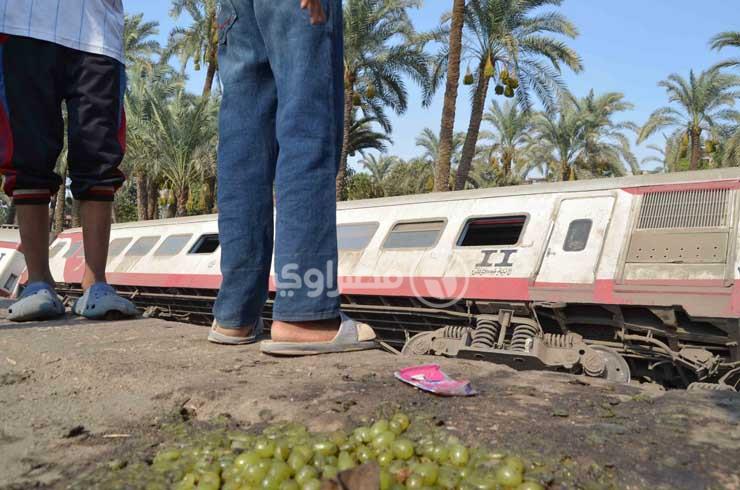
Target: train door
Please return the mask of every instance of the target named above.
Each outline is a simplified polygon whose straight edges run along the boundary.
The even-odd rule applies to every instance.
[[[535,283],[551,283],[590,284],[594,282],[611,216],[615,200],[614,196],[601,196],[585,198],[566,198],[561,201],[554,219],[554,223],[541,262]]]

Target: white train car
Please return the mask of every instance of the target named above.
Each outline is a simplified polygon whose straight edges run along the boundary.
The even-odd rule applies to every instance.
[[[25,262],[24,257],[20,249],[20,235],[17,226],[9,225],[0,225],[0,297],[13,297],[25,270]]]
[[[738,226],[740,215],[740,168],[510,187],[345,202],[338,204],[339,284],[344,309],[371,324],[389,341],[406,342],[406,350],[496,361],[526,368],[563,369],[623,380],[638,376],[684,385],[697,380],[716,380],[740,367],[740,264]],[[108,275],[110,282],[145,308],[177,318],[206,321],[220,281],[216,216],[202,216],[113,226]],[[84,261],[79,228],[62,233],[51,247],[52,272],[67,294],[78,295]]]

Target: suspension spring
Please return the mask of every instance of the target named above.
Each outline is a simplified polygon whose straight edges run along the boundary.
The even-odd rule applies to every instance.
[[[688,391],[698,391],[702,390],[717,391],[736,391],[734,387],[724,384],[720,384],[700,382],[692,382],[687,388]]]
[[[471,329],[470,327],[462,326],[447,326],[442,329],[442,334],[443,338],[450,339],[460,339],[464,337]]]
[[[485,317],[478,317],[476,324],[476,328],[472,334],[472,340],[471,347],[476,348],[492,348],[495,346],[498,339],[500,325],[494,319]]]
[[[535,326],[524,324],[520,324],[514,328],[511,340],[511,350],[524,352],[528,352],[530,350],[533,339],[540,333],[539,329]]]
[[[549,333],[543,335],[543,343],[549,347],[560,348],[572,348],[579,339],[579,337],[575,335],[571,334],[559,334]]]

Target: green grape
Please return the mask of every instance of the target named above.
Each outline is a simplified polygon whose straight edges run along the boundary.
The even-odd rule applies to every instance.
[[[404,413],[401,412],[397,413],[392,417],[391,422],[395,422],[401,426],[402,430],[403,431],[404,431],[408,428],[410,424],[410,420],[408,416]]]
[[[278,481],[274,476],[268,475],[261,480],[260,486],[261,488],[267,490],[279,490],[280,485],[283,481]]]
[[[313,450],[307,445],[301,444],[293,447],[291,455],[296,453],[302,456],[307,461],[311,460],[313,456]]]
[[[386,419],[381,419],[376,422],[371,426],[370,430],[370,434],[373,439],[380,434],[389,430],[389,423]]]
[[[463,466],[467,465],[470,457],[468,449],[462,445],[456,444],[451,447],[449,453],[449,459],[452,464],[456,466]]]
[[[498,485],[496,479],[490,475],[476,473],[470,476],[466,481],[469,486],[476,490],[494,490],[500,487]]]
[[[433,448],[432,453],[432,459],[437,462],[441,464],[447,462],[449,455],[449,450],[447,446],[442,445],[438,445]]]
[[[349,453],[345,452],[341,452],[338,457],[337,466],[340,471],[344,471],[351,468],[355,467],[356,463],[353,457]]]
[[[385,431],[376,435],[373,439],[372,444],[374,448],[379,449],[384,449],[389,448],[394,441],[396,437],[394,433],[390,431]]]
[[[306,482],[301,486],[301,490],[320,490],[321,486],[321,482],[317,479],[313,479]]]
[[[237,456],[237,457],[234,461],[234,465],[238,467],[242,468],[248,465],[252,465],[256,464],[261,458],[256,452],[250,451],[241,454]]]
[[[514,471],[520,474],[524,473],[525,466],[523,461],[520,457],[511,456],[504,459],[502,463],[503,464],[510,467]]]
[[[279,489],[282,490],[299,490],[299,485],[296,481],[292,480],[284,480],[280,485]]]
[[[317,478],[319,473],[317,469],[312,466],[305,466],[295,473],[295,480],[298,485],[302,485],[309,480]]]
[[[424,480],[422,476],[418,474],[412,474],[407,477],[405,484],[407,489],[419,489],[423,488],[424,484]]]
[[[294,450],[288,458],[287,463],[293,472],[298,472],[301,468],[305,467],[308,461],[304,456],[304,454],[299,453]]]
[[[181,451],[177,450],[169,450],[160,452],[156,455],[154,459],[153,464],[176,461],[181,457]]]
[[[256,484],[262,481],[263,478],[267,475],[269,468],[258,464],[244,466],[242,473],[247,481],[253,484]]]
[[[290,446],[286,440],[278,440],[275,447],[274,457],[279,459],[283,461],[287,460],[291,452]]]
[[[194,490],[196,485],[196,475],[193,473],[187,473],[177,484],[174,488],[176,490]]]
[[[392,462],[394,458],[393,452],[386,450],[377,455],[377,462],[379,466],[384,467],[388,467]]]
[[[404,432],[404,430],[400,422],[399,422],[395,420],[391,420],[389,423],[389,430],[395,434],[395,435],[399,435]]]
[[[534,481],[528,480],[529,481],[525,481],[517,487],[516,486],[516,490],[544,490],[544,486],[543,486],[539,483]]]
[[[395,457],[404,460],[409,460],[414,454],[414,445],[410,440],[406,439],[398,439],[392,442],[392,450]]]
[[[199,490],[216,490],[220,489],[221,483],[221,479],[218,473],[212,472],[205,472],[200,475],[197,487],[195,487]]]
[[[422,477],[425,485],[432,485],[436,482],[439,472],[439,468],[436,464],[432,463],[420,463],[414,468],[414,472]]]
[[[393,478],[391,474],[387,470],[383,469],[380,473],[379,478],[380,485],[379,486],[380,490],[389,490],[393,482]]]
[[[322,474],[322,479],[331,479],[336,477],[339,471],[337,467],[332,465],[328,465],[323,467]]]
[[[273,457],[275,450],[276,445],[274,441],[266,439],[261,439],[256,442],[254,451],[261,457],[264,458],[269,458]]]
[[[497,469],[495,474],[496,480],[500,485],[510,487],[518,486],[523,482],[522,473],[517,471],[517,469],[512,467],[508,465],[500,465]]]
[[[373,450],[366,446],[362,446],[357,449],[356,453],[356,457],[360,464],[364,464],[371,460],[375,459],[375,454]]]
[[[331,433],[329,437],[330,441],[334,443],[335,445],[340,446],[348,441],[347,433],[341,430],[338,430]]]
[[[437,485],[444,489],[454,489],[458,484],[460,479],[459,476],[459,472],[452,468],[446,466],[441,468],[437,479]]]
[[[360,426],[353,431],[353,437],[357,442],[364,443],[370,442],[372,438],[371,429],[365,426]]]
[[[319,441],[313,444],[313,451],[324,456],[329,456],[337,454],[338,450],[337,445],[330,441]]]
[[[242,485],[238,482],[232,481],[228,481],[221,486],[221,490],[240,490],[241,486]]]
[[[290,478],[293,472],[290,466],[286,463],[280,460],[273,460],[273,461],[267,475],[273,477],[280,482],[281,482]]]

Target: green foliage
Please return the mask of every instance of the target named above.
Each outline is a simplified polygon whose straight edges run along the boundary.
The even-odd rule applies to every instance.
[[[138,217],[136,203],[136,188],[131,182],[127,182],[116,194],[114,201],[114,215],[117,223],[121,223],[137,221]]]

